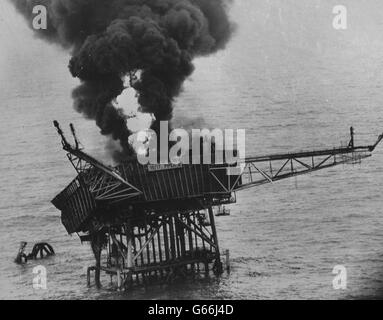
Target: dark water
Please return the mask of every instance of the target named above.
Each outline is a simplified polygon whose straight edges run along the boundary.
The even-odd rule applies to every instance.
[[[217,220],[221,247],[231,251],[232,272],[221,277],[177,284],[169,287],[140,289],[128,294],[115,293],[105,280],[106,288],[101,291],[86,287],[85,268],[93,263],[89,246],[80,244],[79,239],[67,235],[60,222],[60,215],[49,202],[75,175],[63,151],[50,121],[57,119],[63,123],[75,122],[83,143],[91,154],[104,158],[104,141],[92,122],[85,121],[71,109],[70,90],[77,84],[66,70],[69,55],[34,38],[7,2],[0,1],[0,227],[0,298],[25,299],[78,299],[109,298],[124,299],[235,298],[239,299],[354,298],[374,295],[382,285],[383,219],[382,215],[383,157],[382,148],[360,166],[345,166],[246,191],[238,195],[238,204],[231,206],[232,215]],[[372,143],[383,130],[383,4],[380,0],[344,1],[348,9],[348,31],[337,31],[332,28],[332,9],[336,1],[285,1],[235,0],[231,14],[239,28],[228,49],[213,57],[197,60],[195,73],[185,86],[185,90],[177,102],[177,118],[202,118],[209,126],[224,128],[242,128],[247,130],[247,154],[252,155],[317,147],[334,146],[346,141],[350,124],[356,127],[358,144]],[[57,257],[43,261],[48,273],[48,290],[34,291],[32,285],[34,262],[18,267],[13,262],[20,240],[29,242],[48,241],[57,250]],[[338,264],[346,266],[348,273],[348,290],[337,291],[332,288],[332,268]]]

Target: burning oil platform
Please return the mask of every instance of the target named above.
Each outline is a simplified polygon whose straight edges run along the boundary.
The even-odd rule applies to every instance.
[[[78,175],[52,202],[61,212],[62,222],[69,234],[77,233],[82,241],[90,242],[96,263],[88,271],[88,286],[90,282],[90,271],[95,271],[95,284],[100,287],[100,275],[102,271],[112,276],[116,274],[118,286],[128,288],[135,284],[147,283],[154,279],[170,280],[177,276],[213,271],[219,275],[223,270],[213,208],[236,202],[236,192],[291,177],[305,174],[342,164],[357,163],[370,156],[383,137],[380,136],[375,144],[368,146],[354,146],[354,132],[351,127],[351,140],[347,146],[338,148],[243,158],[243,169],[233,176],[233,165],[212,164],[186,165],[142,165],[135,161],[126,162],[115,167],[109,167],[85,153],[80,147],[72,125],[71,127],[75,142],[74,147],[67,141],[58,123],[54,123],[61,137],[63,148]]]

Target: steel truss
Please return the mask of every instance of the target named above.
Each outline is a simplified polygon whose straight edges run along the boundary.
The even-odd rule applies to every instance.
[[[325,156],[312,156],[299,158],[293,156],[289,158],[281,160],[269,160],[264,162],[254,161],[247,158],[244,169],[241,175],[242,181],[233,187],[233,191],[238,191],[257,186],[278,181],[283,179],[306,174],[343,164],[354,164],[359,163],[372,155],[365,152],[356,152],[349,154],[332,154]]]
[[[81,151],[77,150],[71,150],[67,155],[70,161],[82,180],[97,201],[105,201],[116,202],[140,196],[142,192],[125,180],[124,180],[116,169],[112,169],[100,163],[96,160],[87,155]]]
[[[105,261],[100,261],[100,270],[104,271],[111,276],[116,275],[119,287],[145,283],[149,279],[155,278],[159,280],[170,281],[178,276],[184,277],[188,274],[194,274],[200,271],[207,273],[212,270],[216,273],[222,273],[222,268],[218,240],[216,232],[213,212],[211,208],[206,211],[199,211],[180,212],[155,216],[152,221],[146,220],[138,225],[132,225],[131,221],[114,227],[110,227],[106,234],[107,238]],[[95,270],[97,266],[90,269]]]
[[[125,180],[117,170],[106,165],[95,159],[84,152],[79,148],[80,144],[77,139],[73,125],[70,126],[75,140],[75,147],[68,143],[61,128],[55,120],[54,124],[58,132],[62,139],[63,148],[67,153],[68,158],[79,175],[82,182],[86,185],[96,201],[109,201],[112,203],[140,196],[142,192],[134,186]]]
[[[359,163],[364,159],[371,157],[373,151],[383,138],[383,134],[379,136],[375,144],[368,146],[354,146],[354,131],[351,127],[351,139],[348,147],[301,152],[285,154],[279,154],[246,158],[238,163],[238,167],[228,167],[226,176],[222,180],[222,174],[218,173],[224,169],[217,167],[210,167],[210,173],[222,188],[222,193],[232,193],[252,187],[274,182],[295,176],[306,174],[320,170],[343,164],[352,164]]]

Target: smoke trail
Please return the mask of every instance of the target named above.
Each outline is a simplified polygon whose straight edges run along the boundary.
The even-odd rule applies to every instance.
[[[113,102],[124,90],[123,78],[129,75],[131,79],[131,86],[136,90],[141,112],[153,114],[155,118],[151,128],[157,129],[159,121],[172,119],[174,98],[180,94],[185,79],[192,74],[194,67],[192,62],[195,57],[211,54],[224,48],[231,35],[233,28],[227,16],[227,1],[221,0],[14,0],[13,2],[21,13],[31,22],[32,18],[32,10],[35,5],[44,5],[48,10],[48,30],[38,30],[38,35],[49,41],[58,43],[65,48],[71,49],[73,55],[68,66],[73,76],[79,78],[82,84],[73,91],[75,109],[90,119],[94,119],[104,135],[110,135],[121,143],[124,156],[133,155],[133,150],[127,138],[133,133],[127,128],[125,114],[113,106]],[[140,70],[138,79],[133,75]]]

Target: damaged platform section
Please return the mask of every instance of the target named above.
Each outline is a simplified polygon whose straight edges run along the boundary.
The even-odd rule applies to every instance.
[[[228,165],[142,165],[135,161],[127,162],[114,168],[106,166],[77,148],[68,144],[59,126],[67,156],[79,175],[51,202],[61,211],[61,220],[69,234],[78,233],[82,242],[90,242],[97,264],[89,270],[94,271],[96,284],[100,286],[100,271],[113,275],[117,275],[118,285],[128,287],[135,283],[145,283],[152,278],[160,278],[170,281],[175,277],[202,271],[206,273],[212,270],[216,273],[222,273],[222,266],[213,210],[214,206],[236,202],[234,190],[241,182],[241,176],[227,175]]]
[[[101,286],[100,275],[102,271],[112,276],[116,275],[118,288],[128,288],[136,284],[149,284],[155,280],[170,281],[179,276],[183,277],[189,274],[214,272],[219,275],[223,270],[214,214],[215,207],[236,202],[236,192],[249,188],[279,181],[286,178],[305,174],[343,164],[354,164],[368,158],[382,139],[383,135],[379,136],[375,144],[367,146],[354,146],[354,130],[351,128],[351,140],[347,147],[252,157],[241,160],[241,171],[236,165],[222,164],[142,165],[135,161],[126,162],[115,167],[107,166],[87,154],[80,148],[73,127],[71,127],[75,140],[75,147],[68,143],[59,125],[54,123],[62,139],[62,145],[78,176],[51,202],[61,211],[61,220],[69,234],[78,233],[82,242],[90,242],[95,259],[95,266],[88,269],[88,284],[91,283],[90,272],[95,271],[95,285]]]

